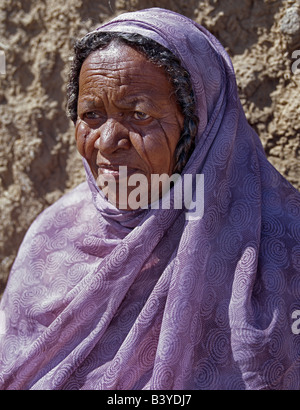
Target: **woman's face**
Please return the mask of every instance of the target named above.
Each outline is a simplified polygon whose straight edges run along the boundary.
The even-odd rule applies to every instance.
[[[78,151],[87,161],[100,189],[104,189],[104,180],[114,177],[118,188],[120,182],[120,167],[127,167],[127,179],[134,174],[141,174],[146,177],[148,183],[146,189],[150,194],[151,188],[151,174],[166,174],[171,175],[174,167],[174,154],[183,126],[183,117],[177,104],[172,85],[169,81],[163,69],[150,62],[141,54],[128,46],[111,43],[107,48],[93,52],[84,62],[81,69],[79,81],[78,116],[76,127],[76,139]],[[115,201],[115,205],[120,208],[119,198],[117,194]],[[128,196],[134,188],[127,187]]]

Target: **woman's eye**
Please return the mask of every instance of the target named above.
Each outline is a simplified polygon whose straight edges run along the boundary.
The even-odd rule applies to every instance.
[[[150,118],[150,115],[147,114],[143,112],[137,111],[135,111],[133,116],[135,116],[133,117],[137,120],[146,120]]]
[[[84,114],[85,119],[91,119],[89,120],[98,119],[100,118],[100,114],[96,112],[92,111],[93,112],[88,112]]]

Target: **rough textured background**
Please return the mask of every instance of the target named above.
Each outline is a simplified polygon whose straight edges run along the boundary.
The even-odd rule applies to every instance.
[[[300,49],[300,1],[258,0],[204,0],[86,0],[0,0],[0,49],[5,51],[7,66],[6,76],[0,75],[0,292],[4,289],[6,279],[21,241],[27,229],[36,216],[65,192],[83,180],[82,163],[75,150],[73,128],[65,113],[65,92],[72,47],[75,39],[111,17],[122,12],[157,6],[172,9],[200,22],[219,38],[231,56],[236,70],[241,98],[250,122],[260,135],[270,161],[299,189],[300,185],[299,151],[300,145],[300,111],[299,104],[300,70],[292,73],[292,51]]]

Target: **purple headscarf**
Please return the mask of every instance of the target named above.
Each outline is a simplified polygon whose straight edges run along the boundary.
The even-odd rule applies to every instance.
[[[177,55],[191,75],[200,123],[194,152],[182,174],[204,174],[205,205],[203,219],[187,220],[184,209],[154,209],[134,211],[119,211],[107,202],[97,187],[94,179],[86,164],[87,182],[80,185],[42,213],[28,231],[13,267],[0,309],[7,322],[0,343],[0,385],[2,389],[184,389],[300,389],[300,340],[296,320],[300,314],[300,195],[268,162],[258,137],[248,124],[239,100],[234,72],[230,59],[218,41],[202,27],[185,17],[164,9],[150,9],[121,15],[98,30],[138,33],[157,41]]]

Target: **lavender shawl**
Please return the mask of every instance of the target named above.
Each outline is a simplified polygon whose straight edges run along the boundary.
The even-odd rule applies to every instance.
[[[203,219],[186,220],[185,210],[162,210],[118,211],[102,197],[87,166],[87,182],[80,185],[42,213],[30,227],[16,258],[0,308],[2,315],[6,317],[6,328],[0,342],[0,385],[2,389],[218,389],[234,390],[255,389],[300,389],[300,336],[293,329],[293,319],[300,309],[300,195],[268,162],[258,137],[248,124],[239,100],[234,72],[230,59],[218,41],[202,27],[185,17],[164,9],[150,9],[121,15],[99,29],[103,31],[136,32],[156,40],[177,55],[191,75],[200,121],[195,150],[183,174],[205,174],[205,205]]]

